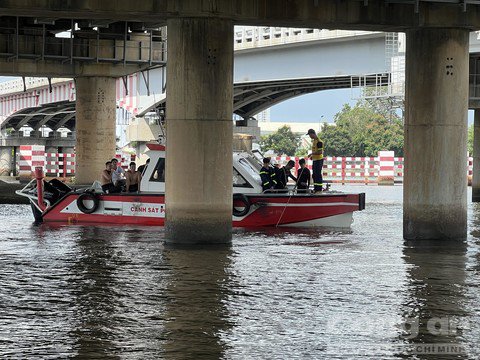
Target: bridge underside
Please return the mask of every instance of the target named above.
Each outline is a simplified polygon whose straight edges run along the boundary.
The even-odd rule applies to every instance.
[[[386,73],[380,73],[361,76],[352,75],[294,79],[245,82],[235,83],[233,87],[233,113],[246,119],[250,118],[264,110],[289,99],[303,95],[320,91],[336,89],[344,89],[368,86],[388,86],[390,78],[390,74]],[[167,97],[163,97],[137,115],[142,116],[155,109],[166,109]]]
[[[355,88],[365,86],[388,86],[390,77],[390,74],[372,74],[365,76],[341,76],[323,77],[304,79],[297,79],[238,83],[234,85],[234,113],[246,119],[247,119],[264,110],[289,99],[299,96],[324,90]]]
[[[128,38],[110,40],[110,51],[123,45],[122,64],[110,64],[111,68],[126,67],[126,45],[129,35],[161,26],[166,21],[169,29],[168,48],[170,59],[167,69],[167,92],[170,98],[167,116],[168,129],[167,133],[168,153],[166,169],[166,240],[174,242],[193,242],[214,243],[231,241],[232,173],[228,171],[212,172],[205,169],[231,169],[233,76],[233,25],[238,24],[248,25],[391,31],[405,31],[407,36],[405,135],[404,238],[409,239],[464,239],[466,235],[466,168],[463,160],[466,153],[466,120],[468,105],[468,47],[469,31],[480,29],[480,6],[477,0],[227,0],[208,1],[188,0],[120,0],[113,1],[0,0],[0,16],[15,18],[14,32],[0,33],[0,43],[8,61],[19,64],[24,57],[20,47],[30,39],[29,26],[19,26],[20,17],[31,18],[26,23],[41,24],[42,33],[49,22],[58,23],[71,18],[88,31],[85,36],[80,32],[70,40],[70,52],[66,54],[56,49],[56,56],[69,56],[58,61],[75,62],[75,44],[88,43],[88,57],[100,63],[103,56],[93,50],[100,45],[101,28],[124,21],[126,30],[122,32],[117,29],[112,35],[121,33]],[[111,122],[115,107],[113,74],[91,78],[85,73],[80,73],[77,107],[77,151],[86,155],[78,158],[87,161],[89,146],[95,150],[109,152],[114,142]],[[246,116],[263,107],[255,91],[267,91],[272,103],[282,99],[282,88],[256,89],[242,98],[244,105],[238,108]],[[41,37],[42,41],[26,51],[35,56],[31,58],[31,68],[38,61],[46,63],[47,49],[57,36],[50,32],[50,38]],[[314,89],[305,86],[294,90],[305,93]],[[133,53],[144,58],[141,49],[134,49]],[[119,60],[116,54],[109,54],[108,59]],[[197,174],[194,182],[187,174]],[[9,66],[4,62],[2,71],[7,71]],[[292,97],[299,94],[290,90]],[[89,175],[85,166],[85,179]],[[73,33],[77,28],[70,25]]]
[[[141,22],[150,27],[158,27],[165,24],[166,19],[179,18],[221,18],[230,20],[234,24],[266,26],[274,26],[391,31],[404,31],[408,29],[422,27],[455,27],[473,30],[480,28],[480,9],[476,0],[345,0],[341,1],[335,0],[258,0],[254,1],[236,0],[201,1],[195,0],[142,0],[134,1],[128,0],[106,1],[91,0],[75,1],[27,0],[9,0],[0,2],[0,14],[11,16],[26,16],[47,19],[85,19],[107,21],[130,21]]]
[[[24,126],[29,127],[36,131],[40,130],[43,126],[52,130],[55,131],[61,128],[65,128],[71,131],[75,130],[75,102],[61,101],[62,102],[50,103],[35,107],[26,108],[16,112],[8,117],[1,125],[1,130],[12,129],[15,131],[19,131]]]
[[[249,82],[234,84],[234,92],[233,113],[246,119],[250,118],[264,110],[289,99],[299,96],[320,91],[368,86],[388,86],[390,74],[373,74],[366,76],[340,76],[282,80]],[[62,127],[73,131],[75,127],[75,110],[76,102],[62,101],[29,108],[23,109],[9,116],[1,125],[1,130],[11,129],[18,131],[24,126],[32,127],[36,132],[43,126],[55,131]],[[146,113],[155,109],[165,109],[167,100],[164,95],[160,100],[137,115],[142,116]]]

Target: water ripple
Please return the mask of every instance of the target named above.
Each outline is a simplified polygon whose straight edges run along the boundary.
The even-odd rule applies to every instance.
[[[463,243],[419,247],[402,241],[402,187],[381,188],[369,186],[350,188],[367,192],[367,209],[355,215],[355,222],[350,231],[320,231],[312,229],[275,229],[235,230],[232,247],[225,249],[172,249],[163,246],[163,229],[116,226],[33,226],[29,206],[0,205],[0,357],[17,359],[48,358],[211,359],[274,359],[429,358],[423,354],[411,355],[417,344],[458,343],[468,345],[468,351],[457,358],[478,358],[477,340],[479,336],[480,208],[475,204],[469,204],[469,238]],[[432,332],[431,321],[436,318],[452,321],[447,331]]]

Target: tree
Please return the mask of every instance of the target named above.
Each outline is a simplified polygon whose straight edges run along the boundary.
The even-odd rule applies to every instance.
[[[395,113],[381,114],[377,113],[374,108],[362,102],[358,102],[353,108],[348,105],[344,105],[343,109],[335,115],[334,121],[336,125],[325,125],[320,136],[325,143],[325,155],[330,156],[376,156],[379,150],[393,150],[399,156],[403,156],[403,124],[400,118]]]
[[[288,125],[284,125],[284,126],[280,128],[274,133],[270,135],[262,136],[261,139],[260,144],[262,151],[267,152],[265,151],[271,150],[280,155],[293,156],[295,153],[299,144],[299,137],[293,133]]]

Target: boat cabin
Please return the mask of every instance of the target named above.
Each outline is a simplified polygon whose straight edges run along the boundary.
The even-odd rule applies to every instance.
[[[251,153],[243,152],[233,152],[233,193],[257,194],[262,192],[261,180],[259,172],[262,166],[258,158]],[[144,169],[140,186],[142,192],[165,193],[165,158],[166,154],[164,145],[158,144],[147,144],[148,149],[146,153],[150,159],[150,163]]]

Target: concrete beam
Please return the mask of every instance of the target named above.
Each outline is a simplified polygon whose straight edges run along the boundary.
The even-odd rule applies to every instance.
[[[145,70],[149,68],[149,64],[141,65],[126,65],[120,64],[116,65],[108,63],[87,63],[73,62],[73,64],[57,61],[40,61],[20,59],[13,61],[6,59],[0,59],[0,76],[14,76],[37,77],[71,78],[80,77],[93,77],[97,76],[120,77],[132,74],[136,72]]]
[[[196,17],[221,18],[230,19],[236,24],[267,26],[305,27],[318,28],[399,31],[409,28],[426,27],[449,27],[466,28],[472,30],[480,28],[480,5],[467,4],[466,11],[459,3],[420,1],[418,7],[412,2],[391,3],[381,0],[370,0],[366,3],[358,0],[323,0],[319,1],[305,0],[225,0],[209,1],[187,0],[140,0],[136,1],[126,0],[108,1],[88,0],[76,1],[50,0],[5,0],[0,2],[0,15],[78,19],[98,19],[116,21],[135,21],[157,23],[162,20],[174,18]]]

